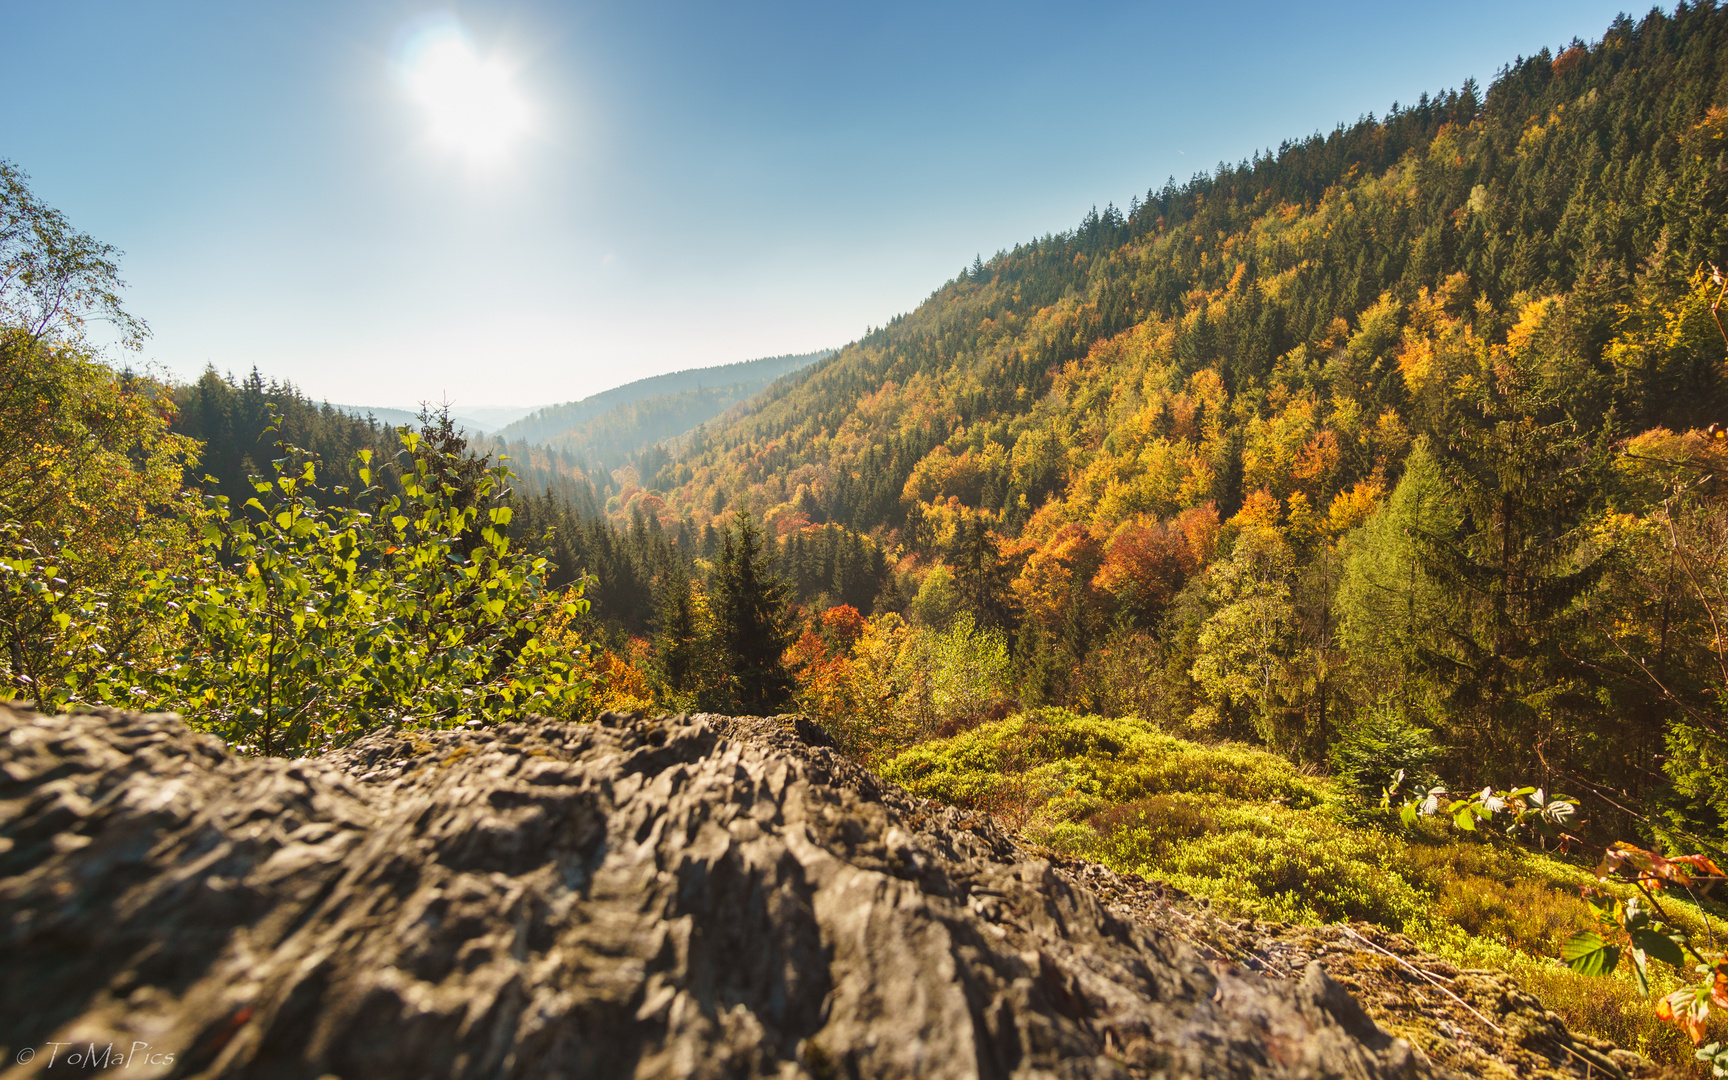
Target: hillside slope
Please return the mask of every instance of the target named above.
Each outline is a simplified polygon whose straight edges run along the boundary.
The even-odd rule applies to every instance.
[[[1012,636],[1019,699],[1097,710],[1143,709],[1177,730],[1255,740],[1315,763],[1377,709],[1441,741],[1440,778],[1459,787],[1604,784],[1639,802],[1639,813],[1604,809],[1591,820],[1606,832],[1682,825],[1693,835],[1724,837],[1728,792],[1708,764],[1728,743],[1717,705],[1716,598],[1675,588],[1677,558],[1718,566],[1707,530],[1669,542],[1664,498],[1684,489],[1702,523],[1722,507],[1708,424],[1728,420],[1728,375],[1711,266],[1728,263],[1728,10],[1709,2],[1614,22],[1600,40],[1516,60],[1483,92],[1473,83],[1387,112],[1088,217],[1078,229],[1002,251],[826,362],[792,375],[617,496],[620,520],[639,504],[694,528],[746,508],[784,537],[827,522],[872,535],[895,556],[882,596],[906,611],[941,562],[968,608]]]
[[[372,735],[344,752],[303,761],[235,758],[170,717],[112,713],[42,718],[0,707],[0,910],[9,975],[0,985],[0,1041],[14,1076],[46,1075],[89,1045],[154,1067],[150,1075],[439,1077],[594,1076],[1421,1078],[1460,1068],[1475,1076],[1625,1076],[1638,1058],[1576,1037],[1505,981],[1450,972],[1466,1011],[1411,1009],[1406,1023],[1441,1014],[1440,1064],[1379,1028],[1327,969],[1374,993],[1377,1009],[1409,996],[1374,944],[1358,949],[1343,932],[1260,937],[1179,912],[1154,888],[1081,863],[1055,866],[1019,845],[991,819],[911,798],[826,748],[820,728],[756,719],[601,717],[598,723]]]
[[[781,377],[830,356],[828,350],[811,353],[771,357],[706,368],[691,369],[638,380],[574,402],[544,407],[493,432],[502,441],[545,445],[595,463],[601,470],[623,464],[624,459],[651,445],[680,435],[720,415],[729,407],[756,394]]]
[[[480,436],[496,431],[534,410],[523,407],[451,407],[451,420],[471,436]],[[364,406],[336,405],[331,407],[347,415],[363,419],[369,417],[376,419],[379,423],[392,426],[418,426],[421,410],[438,411],[429,403],[420,408],[412,409]]]
[[[924,461],[917,492],[1004,514],[1010,530],[1052,494],[1064,498],[1063,517],[1175,511],[1213,501],[1227,518],[1261,486],[1282,498],[1301,489],[1322,517],[1340,492],[1398,464],[1412,434],[1446,432],[1445,349],[1458,337],[1504,343],[1530,300],[1557,295],[1569,302],[1549,323],[1589,377],[1576,413],[1638,426],[1685,426],[1720,414],[1724,400],[1718,350],[1686,339],[1668,356],[1642,340],[1646,320],[1685,305],[1698,266],[1721,258],[1728,239],[1728,113],[1719,101],[1728,61],[1728,14],[1708,3],[1613,26],[1600,44],[1519,60],[1482,96],[1473,84],[1302,142],[1086,220],[1076,231],[1014,246],[798,379],[784,393],[690,448],[691,477],[673,495],[695,512],[719,489],[730,503],[767,513],[811,486],[830,517],[867,529],[903,521],[907,481]],[[1289,467],[1310,441],[1328,451],[1299,477]]]

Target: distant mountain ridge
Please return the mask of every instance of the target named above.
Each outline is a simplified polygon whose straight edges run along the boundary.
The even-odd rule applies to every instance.
[[[534,406],[486,406],[466,407],[452,406],[451,417],[457,426],[475,434],[489,434],[535,410]],[[419,409],[345,405],[338,404],[330,406],[343,413],[364,419],[369,416],[382,423],[394,426],[417,425]]]
[[[491,434],[504,441],[545,445],[572,453],[602,467],[616,465],[654,444],[679,437],[722,415],[727,409],[760,393],[776,380],[833,355],[834,350],[821,350],[809,353],[776,356],[711,367],[689,369],[641,379],[580,400],[541,408]]]

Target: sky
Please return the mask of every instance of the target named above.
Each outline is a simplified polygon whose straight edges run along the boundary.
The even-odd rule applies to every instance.
[[[1074,226],[1086,212],[1306,135],[1475,78],[1485,86],[1513,58],[1600,37],[1621,6],[1592,0],[1287,3],[751,3],[333,0],[233,4],[232,0],[0,0],[0,41],[7,42],[0,149],[76,227],[122,249],[127,305],[154,333],[139,358],[183,379],[216,369],[290,380],[315,399],[358,405],[528,406],[572,400],[651,374],[841,345],[917,304],[975,257]]]

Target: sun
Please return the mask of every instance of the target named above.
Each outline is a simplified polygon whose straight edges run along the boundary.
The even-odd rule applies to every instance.
[[[409,93],[426,113],[431,138],[442,147],[478,163],[494,162],[530,127],[531,113],[528,103],[514,85],[512,70],[496,58],[481,58],[458,29],[444,28],[417,41],[408,56],[405,72]]]

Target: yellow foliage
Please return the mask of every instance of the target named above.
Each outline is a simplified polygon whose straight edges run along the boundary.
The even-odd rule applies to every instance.
[[[1507,349],[1515,354],[1529,348],[1534,340],[1561,304],[1558,297],[1545,297],[1525,303],[1519,314],[1517,321],[1508,333]]]
[[[1411,394],[1419,394],[1427,384],[1433,372],[1435,361],[1435,349],[1433,341],[1425,336],[1417,336],[1407,333],[1406,338],[1397,351],[1396,360],[1406,386]]]
[[[594,682],[593,701],[595,711],[638,712],[654,712],[656,705],[646,677],[638,664],[605,649],[599,649],[590,658],[590,671]]]
[[[1280,501],[1263,487],[1248,495],[1239,511],[1226,524],[1234,533],[1254,528],[1278,530],[1283,514]]]
[[[1385,495],[1383,482],[1376,476],[1356,483],[1347,490],[1336,495],[1328,508],[1326,530],[1331,537],[1338,538],[1364,523],[1378,508]]]

